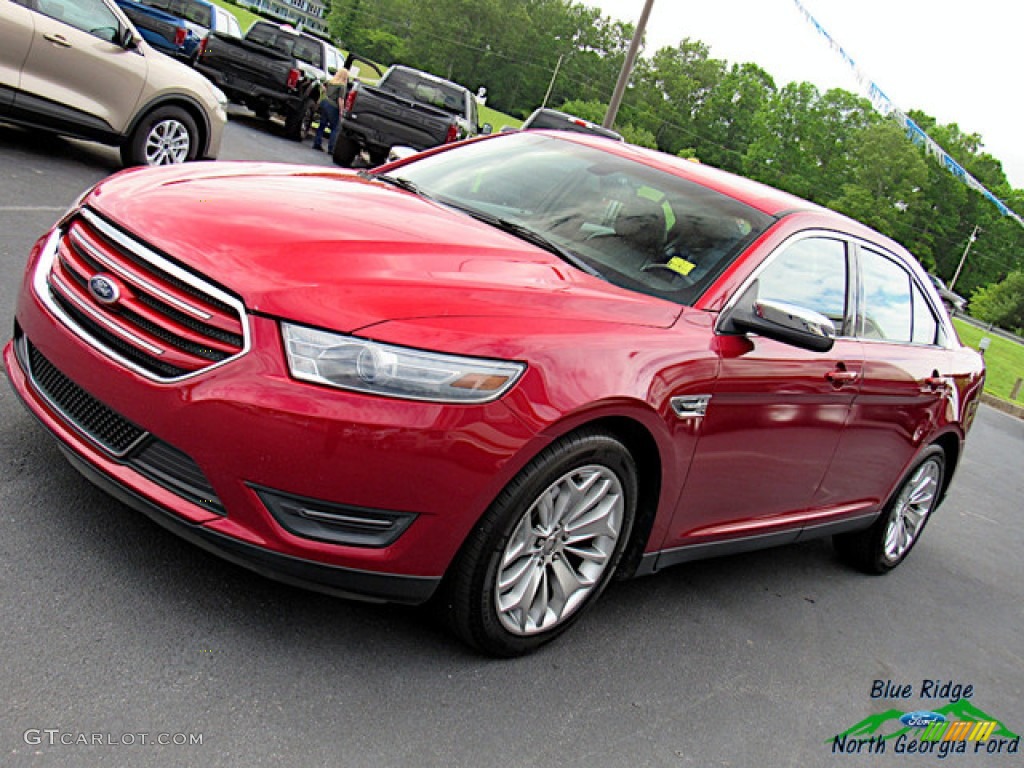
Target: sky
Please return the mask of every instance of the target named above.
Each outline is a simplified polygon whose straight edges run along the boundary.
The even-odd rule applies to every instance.
[[[1000,160],[1013,188],[1024,189],[1024,102],[1020,80],[1024,62],[1024,2],[1016,0],[800,0],[805,8],[900,110],[920,109],[944,124],[957,123],[963,132],[981,134],[984,150]],[[823,91],[836,86],[864,95],[849,66],[803,16],[794,0],[655,0],[647,26],[644,57],[666,45],[673,46],[688,36],[709,45],[711,56],[732,63],[753,62],[772,74],[778,87],[790,82],[809,81]],[[578,0],[601,10],[606,16],[636,24],[644,7],[644,0]]]

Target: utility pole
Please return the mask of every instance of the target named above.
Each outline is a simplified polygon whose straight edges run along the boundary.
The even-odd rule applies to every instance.
[[[563,54],[560,54],[546,93],[542,103],[541,108],[545,108],[553,88],[553,86],[563,60]]]
[[[639,20],[609,104],[602,126],[611,129],[614,124],[621,101],[631,75],[654,0],[645,0],[645,4]]]
[[[964,265],[972,244],[976,241],[979,229],[979,225],[975,225],[963,253],[957,269],[948,287],[950,291],[952,291]]]

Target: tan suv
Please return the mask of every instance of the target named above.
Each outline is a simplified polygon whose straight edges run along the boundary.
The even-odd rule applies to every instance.
[[[226,96],[201,75],[149,47],[111,0],[0,0],[0,120],[26,125],[118,146],[125,165],[163,165],[217,156],[226,119]]]

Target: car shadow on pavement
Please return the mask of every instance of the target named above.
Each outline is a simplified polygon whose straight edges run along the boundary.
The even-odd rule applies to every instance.
[[[28,129],[0,123],[0,142],[19,151],[53,163],[64,160],[70,159],[85,166],[112,172],[120,170],[123,166],[117,149],[92,142],[60,136],[41,129]]]

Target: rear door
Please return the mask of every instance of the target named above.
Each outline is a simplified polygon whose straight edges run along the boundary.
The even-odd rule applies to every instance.
[[[48,122],[61,126],[85,126],[94,131],[122,134],[132,117],[145,83],[148,64],[140,49],[126,50],[116,42],[122,29],[121,18],[102,0],[37,0],[39,12],[35,14],[35,28],[22,74],[21,89],[16,100],[16,108],[44,115]]]
[[[930,440],[939,424],[958,417],[960,410],[952,377],[953,353],[945,343],[945,329],[938,317],[939,308],[932,305],[914,274],[896,256],[862,244],[857,250],[862,282],[863,309],[858,319],[857,335],[861,338],[865,352],[864,375],[847,430],[843,434],[834,464],[815,501],[826,506],[841,500],[856,500],[859,509],[875,507],[884,501],[924,441]]]

